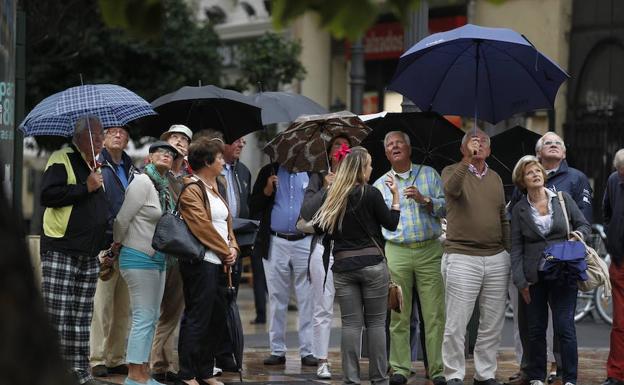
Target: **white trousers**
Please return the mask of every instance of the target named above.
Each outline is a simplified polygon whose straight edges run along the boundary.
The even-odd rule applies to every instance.
[[[269,333],[271,354],[284,357],[286,350],[287,308],[289,300],[291,284],[291,273],[294,279],[294,285],[298,309],[298,332],[301,358],[312,354],[312,340],[313,296],[310,282],[307,277],[309,252],[312,237],[308,236],[300,240],[291,241],[272,235],[270,241],[269,258],[263,260],[269,298]]]
[[[313,297],[313,336],[312,351],[315,358],[322,359],[327,359],[333,315],[333,310],[335,290],[331,268],[333,264],[333,255],[330,254],[330,258],[327,275],[324,268],[322,256],[324,252],[324,248],[321,243],[317,243],[310,257],[309,266]]]
[[[510,258],[508,252],[504,251],[495,255],[483,257],[458,254],[443,254],[442,273],[445,282],[446,322],[442,347],[442,355],[444,366],[444,375],[447,380],[454,379],[464,379],[465,373],[465,339],[466,329],[477,301],[479,306],[480,313],[478,333],[474,351],[475,379],[483,381],[496,377],[497,363],[496,359],[502,332],[510,266]]]

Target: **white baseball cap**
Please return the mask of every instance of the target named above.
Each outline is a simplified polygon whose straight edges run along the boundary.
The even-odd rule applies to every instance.
[[[189,141],[193,140],[192,139],[193,133],[187,126],[179,124],[175,124],[170,127],[168,131],[164,132],[160,137],[160,140],[166,141],[173,133],[181,133],[188,137]]]

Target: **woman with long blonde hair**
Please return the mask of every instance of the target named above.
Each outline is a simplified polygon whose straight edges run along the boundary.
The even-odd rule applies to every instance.
[[[342,330],[341,344],[344,384],[360,383],[359,368],[360,344],[362,327],[366,326],[368,338],[369,366],[369,377],[372,384],[388,384],[385,329],[389,276],[382,250],[383,244],[381,226],[391,231],[396,230],[400,215],[398,189],[393,177],[389,175],[385,183],[391,190],[393,197],[391,209],[387,207],[380,191],[367,184],[372,170],[370,156],[366,149],[358,146],[351,149],[343,148],[338,156],[342,158],[333,181],[320,208],[313,218],[313,223],[317,231],[324,232],[333,245],[332,250],[326,250],[326,253],[332,252],[334,257],[333,272],[336,295],[341,308]]]

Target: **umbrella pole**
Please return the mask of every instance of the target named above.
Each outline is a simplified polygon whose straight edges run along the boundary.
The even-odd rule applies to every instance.
[[[477,39],[476,44],[476,59],[475,82],[475,86],[474,109],[474,131],[473,135],[477,137],[477,122],[478,100],[479,69],[480,55],[480,50],[479,52],[481,41]],[[473,151],[473,155],[477,155],[477,151]]]

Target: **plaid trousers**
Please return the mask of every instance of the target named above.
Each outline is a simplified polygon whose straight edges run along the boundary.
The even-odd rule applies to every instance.
[[[89,344],[90,330],[93,308],[93,301],[98,277],[99,267],[97,256],[82,256],[70,255],[55,251],[41,251],[42,293],[48,315],[59,336],[61,353],[68,366],[76,375],[81,384],[92,378],[89,366]]]

